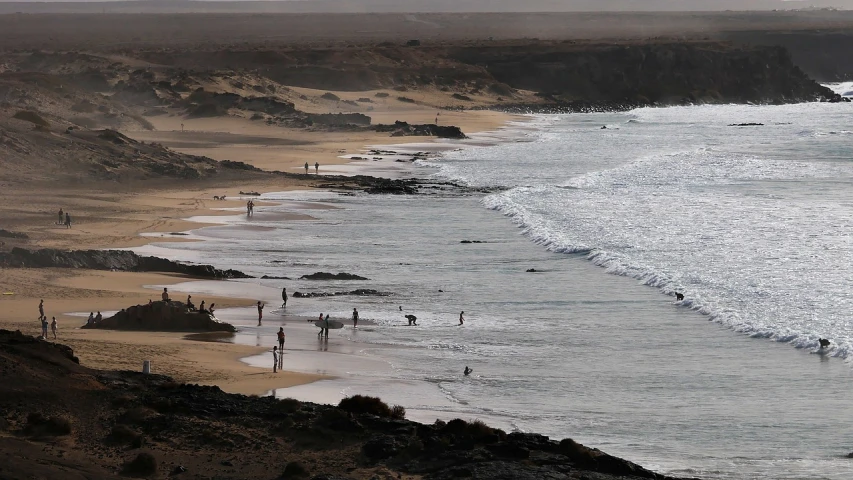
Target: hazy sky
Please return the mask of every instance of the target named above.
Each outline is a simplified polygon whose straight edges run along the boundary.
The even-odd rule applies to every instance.
[[[853,9],[853,0],[741,0],[737,2],[710,0],[596,0],[600,4],[610,4],[611,8],[606,10],[612,10],[614,4],[629,10],[638,6],[652,4],[659,5],[664,4],[671,7],[666,9],[703,10],[718,10],[720,4],[726,4],[726,8],[734,8],[741,10],[779,8],[798,8],[809,5],[824,7],[829,6],[847,9]],[[368,4],[374,6],[388,4],[428,5],[435,2],[445,4],[445,0],[271,0],[196,0],[200,1],[291,1],[333,3],[342,4]],[[76,2],[102,3],[128,0],[0,0],[0,3],[13,3]],[[590,4],[589,0],[544,0],[545,3],[569,5],[574,4]],[[492,0],[458,0],[462,3],[482,5],[482,11],[489,11],[488,6]],[[519,5],[534,3],[540,3],[535,0],[517,0]],[[171,0],[148,0],[157,3],[169,3]],[[503,4],[515,2],[502,1]]]

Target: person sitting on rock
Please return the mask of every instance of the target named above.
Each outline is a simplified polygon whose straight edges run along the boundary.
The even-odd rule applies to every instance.
[[[206,309],[205,311],[205,302],[206,301],[202,300],[199,306],[199,307],[198,311],[201,313],[208,313]]]
[[[87,325],[91,325],[95,323],[94,314],[93,312],[90,312],[90,314],[87,320]]]
[[[94,319],[94,323],[96,324],[100,323],[103,317],[100,311],[98,311]]]
[[[195,310],[195,306],[192,302],[191,299],[191,295],[188,295],[186,303],[187,308],[189,311],[193,311]]]
[[[170,302],[170,300],[167,287],[166,289],[165,287],[161,295],[162,301],[166,302]]]
[[[214,311],[215,303],[211,303],[210,307],[208,309],[208,313],[212,316],[214,315]]]

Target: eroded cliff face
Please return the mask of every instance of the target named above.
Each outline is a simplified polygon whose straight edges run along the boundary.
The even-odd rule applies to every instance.
[[[740,47],[711,43],[686,43],[610,45],[577,45],[566,43],[551,46],[500,48],[461,48],[451,53],[453,58],[463,63],[480,65],[497,81],[516,88],[537,91],[559,101],[624,102],[637,104],[722,103],[783,103],[835,99],[834,93],[812,80],[792,62],[790,54],[782,47]]]

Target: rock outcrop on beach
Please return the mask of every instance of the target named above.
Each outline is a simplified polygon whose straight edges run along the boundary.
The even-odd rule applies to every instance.
[[[170,302],[158,301],[147,304],[136,305],[123,309],[112,316],[104,319],[97,323],[84,325],[83,329],[97,329],[145,331],[213,332],[235,332],[236,328],[227,323],[218,320],[207,312],[189,311],[184,303],[174,301]]]
[[[222,270],[209,265],[190,265],[177,262],[158,257],[140,256],[133,252],[122,250],[66,250],[48,249],[31,250],[15,247],[9,252],[0,252],[0,267],[27,268],[82,268],[96,270],[105,270],[143,272],[159,272],[178,273],[197,277],[222,279],[233,278],[253,278],[245,273],[235,270]]]
[[[0,451],[4,452],[1,475],[4,479],[59,478],[116,479],[116,472],[160,478],[231,478],[267,480],[274,478],[333,479],[407,478],[444,479],[458,478],[481,479],[507,478],[518,479],[668,479],[637,465],[569,440],[556,441],[540,435],[524,433],[506,433],[481,423],[455,420],[427,425],[401,419],[401,409],[361,407],[362,403],[336,406],[225,393],[217,387],[179,384],[166,376],[125,371],[100,371],[78,363],[70,348],[0,329]]]
[[[316,273],[304,275],[299,279],[306,280],[368,280],[368,278],[362,277],[358,275],[343,272],[336,274],[325,272],[316,272]]]
[[[309,292],[305,293],[297,291],[293,293],[293,298],[313,298],[335,296],[389,296],[390,293],[383,292],[372,289],[357,289],[350,291],[328,292]]]
[[[402,121],[395,121],[395,124],[380,124],[373,127],[378,132],[390,132],[392,136],[431,136],[443,138],[459,139],[463,139],[467,138],[459,127],[451,125],[446,126],[434,124],[412,124]]]

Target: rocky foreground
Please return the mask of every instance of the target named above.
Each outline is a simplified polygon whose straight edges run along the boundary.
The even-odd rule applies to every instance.
[[[99,371],[79,364],[70,348],[0,329],[0,477],[6,479],[52,478],[100,480],[125,477],[217,479],[453,479],[564,479],[669,478],[567,439],[558,442],[537,434],[507,433],[476,422],[457,420],[426,425],[405,420],[402,407],[391,408],[374,399],[354,397],[333,406],[223,393],[219,388],[178,384],[167,377],[130,372]]]

